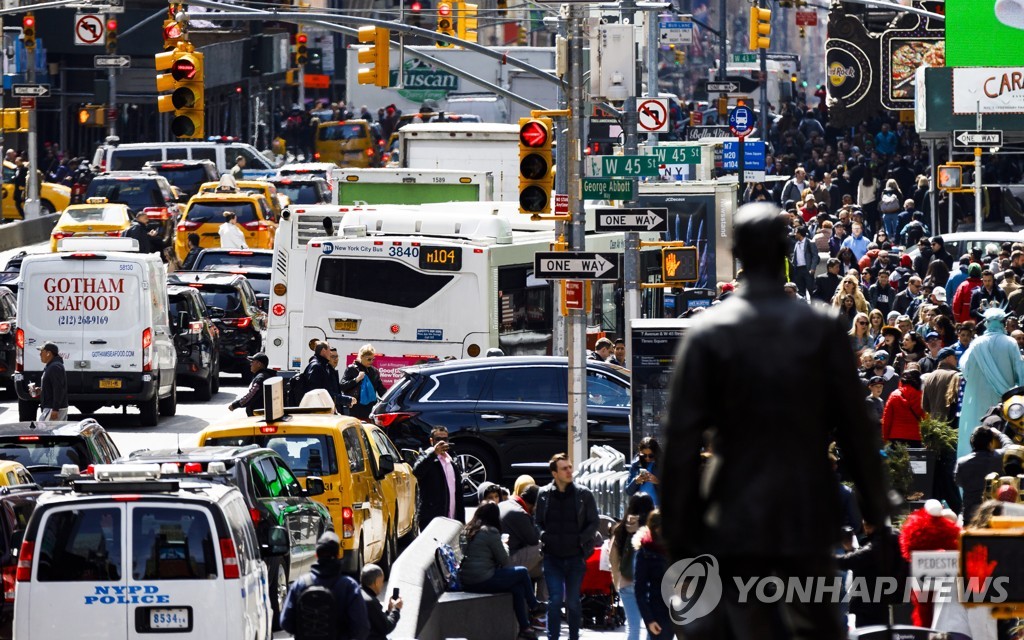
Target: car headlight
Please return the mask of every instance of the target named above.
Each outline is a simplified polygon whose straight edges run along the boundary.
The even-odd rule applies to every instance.
[[[1008,407],[1007,411],[1007,415],[1010,420],[1018,420],[1024,417],[1024,404],[1017,402],[1015,402]]]

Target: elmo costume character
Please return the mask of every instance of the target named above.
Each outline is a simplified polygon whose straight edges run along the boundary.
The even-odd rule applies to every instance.
[[[957,517],[950,511],[944,512],[942,505],[938,500],[931,499],[926,502],[924,508],[912,512],[904,522],[900,532],[900,546],[902,555],[909,563],[913,551],[947,551],[958,550],[961,530],[955,521]],[[933,603],[927,598],[922,602],[917,591],[912,594],[913,613],[912,620],[914,625],[922,627],[930,627],[933,616]]]

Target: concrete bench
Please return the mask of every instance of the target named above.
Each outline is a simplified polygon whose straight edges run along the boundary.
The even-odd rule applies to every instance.
[[[440,544],[449,544],[460,556],[459,537],[462,526],[459,522],[445,518],[435,518],[401,554],[392,566],[387,592],[397,587],[404,602],[401,618],[391,637],[396,640],[416,639],[423,640],[440,640],[462,638],[472,640],[485,637],[489,640],[515,640],[518,634],[518,627],[510,594],[481,594],[462,592],[447,592],[435,561],[435,552]]]

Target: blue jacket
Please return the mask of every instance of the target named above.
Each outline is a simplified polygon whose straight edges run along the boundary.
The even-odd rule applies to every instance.
[[[967,279],[968,275],[965,267],[961,266],[956,272],[952,273],[945,286],[947,297],[947,302],[951,304],[955,295],[955,293],[960,284]]]
[[[298,599],[304,589],[312,583],[330,588],[338,605],[339,640],[364,640],[368,636],[370,629],[367,610],[361,594],[359,585],[351,578],[341,573],[341,564],[339,560],[318,561],[311,567],[311,573],[304,576],[292,584],[281,610],[280,621],[282,629],[294,635],[299,627],[298,614]]]
[[[648,493],[654,501],[656,507],[659,505],[659,496],[657,490],[657,486],[651,483],[639,483],[635,481],[639,475],[641,467],[638,455],[630,465],[625,492],[629,496],[633,495],[643,488],[644,492]],[[652,463],[645,467],[649,472],[654,473],[654,464]]]
[[[640,534],[642,542],[637,551],[634,562],[634,583],[636,600],[645,626],[652,622],[658,622],[663,632],[657,636],[647,634],[652,638],[670,638],[674,637],[671,621],[667,605],[661,591],[661,585],[669,564],[666,552],[650,539],[650,531],[642,530]]]
[[[841,246],[850,248],[853,252],[856,259],[858,262],[867,253],[870,242],[863,234],[858,238],[850,235],[845,238]]]

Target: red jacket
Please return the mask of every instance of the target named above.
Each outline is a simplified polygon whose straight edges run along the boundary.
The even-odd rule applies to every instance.
[[[979,278],[969,278],[959,285],[954,295],[952,309],[955,321],[959,323],[965,322],[972,319],[970,314],[971,298],[974,290],[982,285],[982,280]]]
[[[920,422],[925,415],[922,405],[922,391],[901,382],[897,390],[890,395],[884,407],[882,419],[882,436],[885,441],[896,439],[921,441]]]

